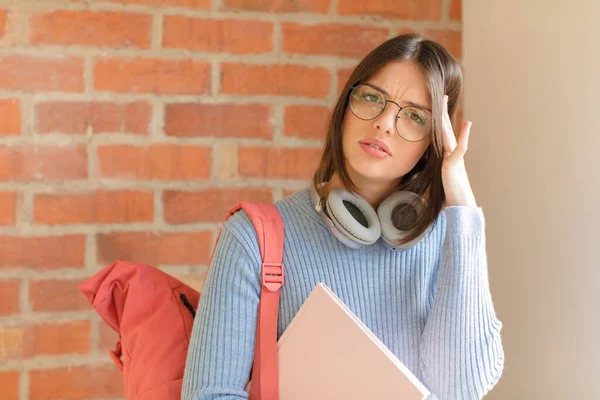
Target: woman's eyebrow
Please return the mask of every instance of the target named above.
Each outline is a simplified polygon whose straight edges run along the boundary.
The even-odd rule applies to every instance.
[[[431,110],[430,108],[419,103],[414,102],[410,101],[403,101],[409,106],[419,108],[427,111],[431,114]],[[383,93],[387,98],[391,97],[391,95],[384,89],[372,83],[368,82],[364,84],[368,86],[369,86]]]
[[[410,106],[422,109],[429,112],[430,113],[432,112],[430,108],[419,103],[417,103],[410,101],[405,101],[406,104]]]
[[[381,92],[387,97],[391,97],[389,93],[384,89],[372,83],[366,82],[365,85],[369,86],[375,89],[380,91]]]

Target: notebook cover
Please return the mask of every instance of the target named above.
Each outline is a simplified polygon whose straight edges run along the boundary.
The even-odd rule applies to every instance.
[[[420,400],[427,399],[430,393],[425,387],[340,299],[324,283],[318,283],[315,287],[278,341],[279,382],[280,400],[371,399]],[[250,382],[245,389],[249,392]]]

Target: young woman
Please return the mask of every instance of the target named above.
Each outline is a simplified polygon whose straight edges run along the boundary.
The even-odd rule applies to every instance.
[[[496,317],[489,289],[485,244],[484,217],[471,189],[464,163],[471,123],[464,123],[457,141],[452,128],[462,89],[462,74],[458,63],[442,46],[412,33],[388,40],[366,56],[352,73],[333,111],[320,165],[310,186],[276,203],[285,225],[284,252],[285,283],[281,290],[278,329],[279,338],[316,284],[324,281],[413,373],[432,393],[431,399],[480,399],[494,386],[502,374],[504,357],[500,334],[501,323]],[[191,338],[183,386],[183,399],[243,399],[249,395],[244,391],[252,366],[260,288],[261,258],[253,225],[242,211],[225,223],[205,284]]]

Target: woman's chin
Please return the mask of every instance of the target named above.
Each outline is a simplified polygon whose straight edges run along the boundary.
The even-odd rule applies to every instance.
[[[403,175],[390,174],[391,171],[390,168],[382,168],[371,163],[362,163],[356,166],[350,165],[351,176],[356,175],[357,178],[375,182],[390,182],[400,178]]]

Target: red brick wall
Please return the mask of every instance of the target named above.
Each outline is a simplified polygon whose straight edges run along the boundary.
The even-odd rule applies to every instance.
[[[341,85],[359,59],[383,40],[408,30],[416,30],[443,42],[459,58],[461,51],[460,0],[282,0],[99,0],[0,1],[0,384],[2,400],[122,398],[122,378],[106,354],[117,339],[76,290],[76,285],[117,258],[155,264],[200,289],[219,224],[229,207],[239,200],[274,201],[305,185],[317,160],[328,112]]]

